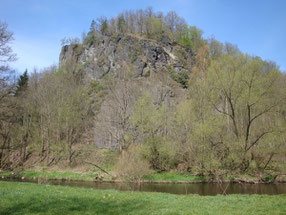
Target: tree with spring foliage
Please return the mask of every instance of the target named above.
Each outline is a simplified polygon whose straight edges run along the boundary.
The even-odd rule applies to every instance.
[[[162,20],[159,18],[154,18],[152,17],[147,20],[147,37],[150,38],[154,39],[161,40],[162,36],[163,28]]]
[[[275,164],[275,156],[280,157],[279,149],[284,143],[278,140],[282,130],[279,114],[279,108],[286,98],[282,93],[283,89],[278,84],[281,74],[275,65],[271,63],[263,61],[256,57],[254,58],[247,55],[239,54],[233,55],[224,55],[211,63],[206,80],[208,93],[206,94],[208,101],[208,105],[214,110],[214,116],[222,116],[225,121],[225,140],[228,135],[230,140],[224,142],[224,148],[228,151],[229,161],[233,164],[231,168],[238,169],[243,172],[248,171],[253,171],[260,172],[266,170],[268,166]]]
[[[150,94],[145,94],[137,99],[132,113],[130,117],[130,122],[133,128],[133,134],[134,142],[142,144],[141,150],[144,156],[148,161],[152,168],[158,171],[163,171],[171,169],[175,166],[175,162],[176,147],[175,143],[171,141],[170,136],[171,121],[173,116],[169,108],[164,105],[158,108],[153,103],[152,98]]]
[[[184,25],[184,28],[180,31],[177,33],[178,43],[183,46],[189,49],[190,49],[196,53],[199,49],[201,47],[205,44],[205,42],[202,37],[203,32],[195,26],[190,26]]]

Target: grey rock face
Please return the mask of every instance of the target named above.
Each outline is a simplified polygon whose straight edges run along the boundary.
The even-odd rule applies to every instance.
[[[62,65],[66,64],[69,60],[73,60],[77,61],[78,60],[80,55],[81,55],[81,53],[77,53],[76,50],[77,49],[78,49],[80,45],[76,44],[71,44],[73,45],[67,45],[63,46],[59,57],[59,61],[60,65]]]
[[[66,64],[70,58],[81,63],[84,67],[86,73],[90,78],[99,79],[108,73],[116,73],[116,71],[122,67],[122,61],[132,66],[132,74],[136,77],[144,76],[145,78],[151,72],[166,66],[173,65],[174,71],[178,73],[184,69],[184,65],[178,62],[177,58],[173,52],[173,48],[170,41],[166,38],[163,38],[161,44],[159,44],[155,41],[141,38],[135,36],[118,34],[117,36],[101,36],[97,38],[96,42],[89,45],[74,45],[64,46],[61,51],[59,59],[60,65]]]

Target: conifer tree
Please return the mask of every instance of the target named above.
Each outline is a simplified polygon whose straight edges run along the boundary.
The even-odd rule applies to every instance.
[[[24,73],[22,73],[24,74],[20,76],[17,83],[16,93],[15,94],[16,96],[20,94],[22,92],[26,90],[28,85],[28,81],[29,79],[27,69],[26,69]]]

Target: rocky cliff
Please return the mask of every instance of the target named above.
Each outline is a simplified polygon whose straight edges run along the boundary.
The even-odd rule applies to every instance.
[[[94,42],[87,44],[76,44],[64,46],[61,51],[59,61],[61,66],[65,66],[76,65],[73,72],[83,73],[86,79],[102,83],[107,76],[114,78],[113,86],[108,88],[107,92],[100,104],[99,110],[96,114],[94,126],[94,141],[98,146],[111,148],[122,147],[123,136],[130,128],[128,121],[133,105],[137,98],[147,93],[151,94],[155,104],[159,106],[164,104],[170,107],[184,96],[184,90],[179,79],[182,74],[188,75],[190,70],[191,65],[192,53],[164,38],[160,42],[132,35],[117,34],[112,36],[98,36]]]
[[[101,36],[97,38],[96,42],[84,45],[67,45],[63,47],[59,59],[60,65],[67,64],[68,60],[73,59],[84,65],[85,71],[91,78],[99,79],[108,73],[115,73],[121,67],[121,63],[124,62],[134,66],[133,71],[134,77],[147,76],[153,71],[164,68],[173,69],[174,72],[179,73],[187,69],[186,64],[192,54],[181,47],[171,43],[169,39],[165,38],[159,44],[157,41],[138,37],[139,36],[118,34],[119,35],[107,36]]]

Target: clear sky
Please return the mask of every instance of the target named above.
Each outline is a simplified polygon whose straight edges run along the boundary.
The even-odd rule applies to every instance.
[[[179,15],[185,18],[189,25],[195,25],[203,30],[205,39],[212,36],[222,42],[228,41],[239,46],[240,50],[251,55],[256,55],[262,57],[262,59],[275,61],[280,67],[282,71],[286,71],[286,0],[143,0],[139,1],[133,0],[122,0],[118,1],[112,0],[0,0],[1,11],[0,14],[0,20],[7,22],[10,30],[14,32],[15,39],[13,43],[13,48],[18,56],[18,61],[11,65],[21,74],[27,68],[30,72],[35,66],[39,69],[58,63],[58,58],[61,47],[61,39],[65,37],[81,37],[82,32],[88,32],[91,20],[103,15],[107,17],[115,16],[120,12],[127,9],[136,9],[140,8],[144,9],[149,6],[153,7],[154,11],[161,11],[165,13],[171,10],[175,10]]]

